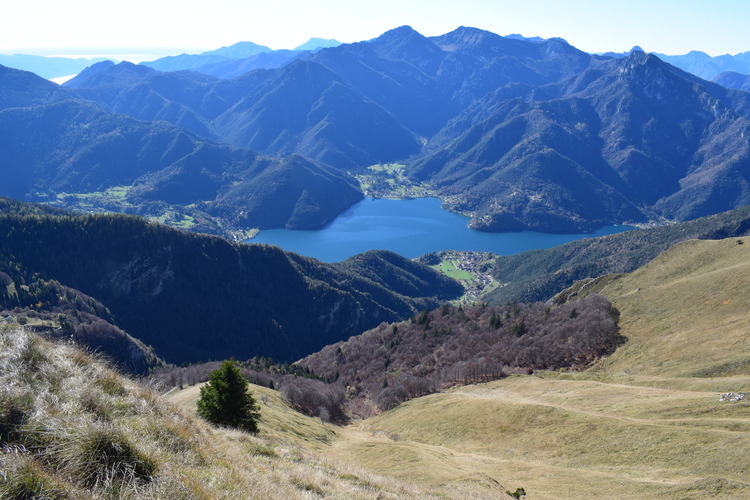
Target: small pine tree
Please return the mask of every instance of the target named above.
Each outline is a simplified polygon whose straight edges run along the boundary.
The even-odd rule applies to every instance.
[[[527,332],[527,327],[524,320],[522,318],[521,321],[513,325],[511,330],[513,335],[517,337],[519,337],[523,335]]]
[[[197,411],[199,416],[214,424],[237,428],[254,433],[258,432],[257,423],[260,416],[258,407],[253,396],[248,390],[248,382],[240,370],[235,360],[225,360],[219,368],[211,373],[209,382],[200,389],[200,397],[197,403]]]
[[[489,325],[495,329],[499,329],[502,325],[502,321],[500,317],[496,314],[493,312],[491,315],[489,322]]]

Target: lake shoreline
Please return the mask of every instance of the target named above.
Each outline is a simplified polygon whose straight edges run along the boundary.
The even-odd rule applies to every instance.
[[[277,229],[262,230],[253,238],[245,241],[249,243],[261,243],[277,245],[286,250],[328,262],[338,262],[368,250],[390,250],[409,258],[415,258],[428,253],[446,250],[489,252],[501,255],[508,255],[534,249],[548,248],[579,239],[606,235],[629,230],[633,226],[617,225],[606,226],[590,233],[557,234],[528,231],[497,233],[479,231],[468,227],[469,218],[446,210],[438,198],[426,197],[400,200],[366,198],[343,212],[333,221],[321,229],[313,230],[299,230]]]

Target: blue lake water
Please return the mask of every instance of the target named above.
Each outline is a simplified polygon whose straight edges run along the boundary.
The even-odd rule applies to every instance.
[[[536,249],[548,248],[582,238],[606,235],[633,229],[629,226],[607,226],[593,233],[579,234],[557,234],[530,232],[485,233],[468,228],[468,218],[442,209],[440,200],[433,198],[423,198],[408,200],[371,199],[367,198],[350,208],[321,230],[288,230],[284,229],[264,230],[248,242],[278,245],[285,250],[312,257],[327,262],[337,262],[359,253],[374,249],[390,250],[409,258],[443,250],[461,250],[484,251],[505,255]]]

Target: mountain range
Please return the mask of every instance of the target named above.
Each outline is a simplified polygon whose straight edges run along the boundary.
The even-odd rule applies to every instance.
[[[722,73],[727,72],[750,73],[750,51],[739,53],[734,55],[726,54],[718,56],[711,56],[699,50],[693,50],[686,54],[676,55],[670,55],[659,53],[652,53],[662,60],[683,70],[701,78],[707,80],[714,80]],[[641,47],[635,46],[631,51],[622,53],[608,52],[602,54],[603,56],[616,58],[625,57],[634,51],[644,51]]]
[[[202,202],[198,211],[254,227],[287,227],[302,228],[319,227],[362,198],[355,181],[349,176],[326,165],[295,155],[280,159],[263,156],[253,151],[221,145],[161,121],[140,121],[126,115],[112,113],[89,101],[80,99],[70,91],[22,71],[0,68],[0,142],[3,152],[0,170],[6,181],[0,191],[10,197],[54,200],[55,192],[86,193],[103,191],[114,186],[128,186],[127,199],[148,213],[150,206],[168,204],[187,205]]]
[[[701,51],[692,51],[683,55],[675,55],[655,54],[661,59],[669,63],[704,79],[709,80],[713,80],[720,74],[727,71],[731,71],[746,74],[750,73],[750,51],[739,53],[734,55],[726,54],[712,57]]]
[[[441,36],[425,37],[406,25],[368,41],[324,48],[276,69],[255,69],[228,80],[190,71],[162,72],[139,64],[102,62],[89,68],[57,90],[4,70],[2,114],[9,159],[3,169],[15,182],[3,195],[54,199],[57,193],[98,193],[118,186],[127,190],[127,210],[153,211],[159,202],[195,218],[213,217],[236,227],[320,227],[363,196],[354,177],[376,163],[401,163],[407,178],[442,199],[447,208],[471,216],[471,226],[484,231],[533,230],[552,232],[581,232],[614,222],[690,219],[750,204],[747,94],[702,80],[639,50],[618,58],[586,54],[559,39],[529,40],[463,27]],[[211,57],[265,50],[250,43],[207,53]]]
[[[638,50],[623,58],[606,58],[582,53],[559,39],[536,41],[505,38],[473,28],[460,28],[443,36],[428,38],[405,26],[369,41],[329,48],[275,70],[253,71],[229,81],[182,73],[156,73],[125,65],[94,66],[67,84],[85,98],[94,100],[119,113],[128,113],[141,119],[166,119],[208,138],[274,155],[297,153],[351,172],[375,163],[405,162],[407,175],[431,187],[452,209],[473,215],[472,226],[492,231],[530,229],[561,232],[587,230],[615,221],[639,222],[656,218],[684,220],[748,204],[746,169],[748,143],[743,133],[747,125],[747,96],[699,79]]]
[[[192,70],[205,74],[222,78],[232,78],[254,69],[269,69],[281,67],[294,60],[304,58],[321,49],[338,46],[342,43],[332,39],[312,38],[303,44],[291,50],[273,50],[268,47],[246,41],[198,54],[183,54],[176,56],[169,56],[140,64],[164,72],[187,70]]]

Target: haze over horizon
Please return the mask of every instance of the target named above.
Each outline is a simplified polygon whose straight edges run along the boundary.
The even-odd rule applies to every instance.
[[[750,3],[740,0],[715,1],[709,10],[705,2],[697,0],[664,0],[659,2],[636,0],[625,2],[530,0],[521,5],[515,2],[483,0],[463,0],[459,8],[450,0],[414,0],[408,3],[386,0],[376,3],[357,0],[323,0],[313,3],[296,0],[269,3],[217,0],[209,5],[195,0],[151,2],[133,0],[125,10],[120,5],[77,0],[65,3],[40,0],[31,11],[26,4],[9,4],[0,20],[0,54],[18,53],[75,57],[106,56],[124,60],[148,60],[184,52],[197,53],[244,41],[250,41],[276,49],[292,49],[312,37],[331,38],[347,43],[370,39],[398,26],[409,25],[426,36],[441,35],[462,26],[471,26],[503,35],[518,33],[525,36],[560,37],[582,50],[590,52],[625,52],[637,45],[647,51],[675,55],[698,49],[713,56],[750,51],[750,33],[746,28],[746,20],[750,18]]]

